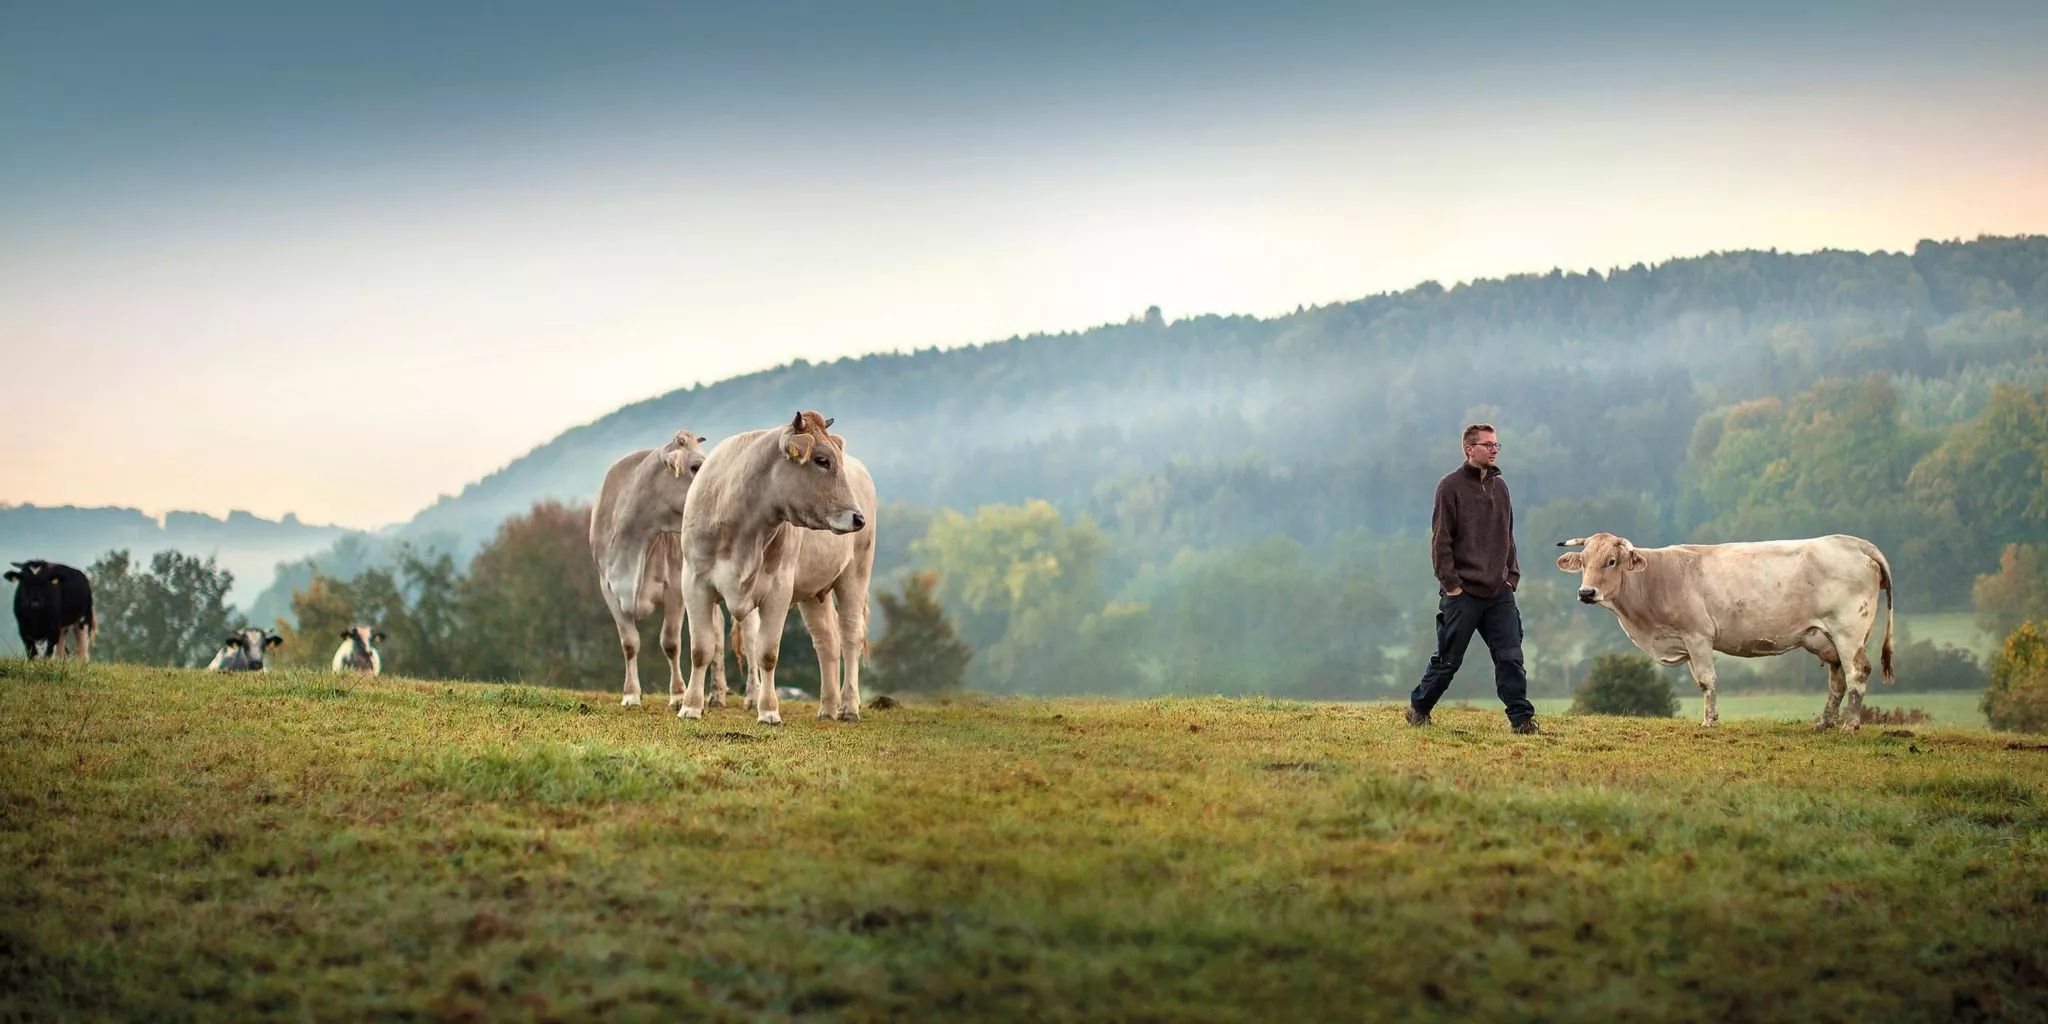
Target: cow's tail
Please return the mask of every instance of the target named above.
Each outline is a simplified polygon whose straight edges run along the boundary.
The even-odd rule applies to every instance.
[[[1862,545],[1866,555],[1872,559],[1879,571],[1879,583],[1887,601],[1885,633],[1881,651],[1882,678],[1885,684],[1895,683],[1894,666],[1894,628],[1895,598],[1894,581],[1888,561],[1882,552],[1873,544],[1863,540]]]
[[[737,616],[728,616],[731,620],[728,633],[728,643],[732,650],[736,665],[744,673],[748,656],[742,641],[742,619]]]

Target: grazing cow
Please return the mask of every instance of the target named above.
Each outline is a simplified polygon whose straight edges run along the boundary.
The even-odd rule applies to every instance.
[[[90,644],[97,627],[90,583],[83,573],[73,567],[39,560],[10,563],[15,567],[4,574],[6,580],[17,584],[13,605],[19,633],[28,658],[34,660],[41,644],[48,658],[68,653],[90,661]]]
[[[265,654],[268,649],[282,645],[285,641],[282,637],[261,629],[247,628],[226,637],[220,649],[206,667],[208,671],[266,671]]]
[[[640,647],[639,619],[652,612],[657,599],[663,606],[661,645],[670,667],[670,707],[680,706],[682,696],[681,633],[686,608],[681,588],[681,536],[685,498],[705,460],[701,436],[679,430],[664,447],[633,452],[614,463],[607,473],[591,513],[589,540],[606,606],[614,620],[625,662],[622,706],[633,707],[642,704],[637,659]],[[713,705],[722,704],[726,682],[722,656],[715,661]],[[718,625],[716,609],[712,610],[714,631]]]
[[[1634,644],[1664,665],[1687,663],[1704,696],[1703,726],[1717,724],[1715,652],[1742,657],[1772,656],[1802,647],[1828,666],[1831,693],[1814,727],[1824,729],[1839,724],[1844,731],[1858,730],[1871,669],[1865,646],[1873,629],[1880,595],[1887,605],[1882,660],[1884,682],[1893,683],[1893,579],[1886,557],[1871,542],[1845,534],[1799,540],[1636,549],[1626,538],[1603,533],[1559,543],[1584,548],[1558,557],[1561,571],[1582,573],[1579,600],[1611,609]]]
[[[868,526],[877,502],[873,480],[861,462],[845,454],[843,440],[827,432],[833,422],[814,412],[800,412],[789,425],[729,437],[710,453],[686,500],[683,539],[685,595],[689,605],[692,670],[678,715],[689,720],[703,717],[703,675],[718,651],[719,637],[711,612],[719,598],[742,627],[743,648],[749,659],[749,687],[759,723],[780,725],[779,700],[774,681],[783,624],[791,603],[799,605],[818,651],[821,673],[820,717],[856,722],[859,716],[859,667],[866,650],[868,591],[874,556],[874,530]]]
[[[330,670],[336,672],[360,671],[374,676],[381,673],[381,654],[374,645],[383,641],[386,635],[382,630],[373,632],[369,626],[356,626],[340,633],[341,641],[331,661]]]

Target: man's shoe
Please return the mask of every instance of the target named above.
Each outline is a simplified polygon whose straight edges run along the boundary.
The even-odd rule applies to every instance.
[[[1512,732],[1521,735],[1540,735],[1542,731],[1538,726],[1535,720],[1531,718],[1512,724]]]
[[[1405,716],[1407,724],[1418,727],[1427,726],[1431,724],[1430,716],[1426,713],[1420,712],[1411,705],[1406,709]]]

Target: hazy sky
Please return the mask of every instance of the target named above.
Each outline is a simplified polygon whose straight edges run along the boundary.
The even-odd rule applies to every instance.
[[[0,409],[0,501],[257,511],[367,527],[399,520],[567,428],[640,398],[781,363],[1092,326],[1159,304],[1171,318],[1207,312],[1275,313],[1389,289],[1559,267],[1594,269],[1739,247],[1907,249],[1919,239],[2048,231],[2048,4],[1731,4],[1471,5],[1431,12],[1353,4],[654,4],[455,2],[0,3],[0,370],[11,387]]]

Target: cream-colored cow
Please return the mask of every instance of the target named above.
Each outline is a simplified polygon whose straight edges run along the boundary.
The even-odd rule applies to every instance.
[[[685,499],[705,460],[700,436],[681,430],[662,448],[639,450],[617,460],[607,473],[591,513],[590,546],[598,571],[601,591],[614,621],[624,657],[623,706],[632,707],[642,704],[637,661],[640,646],[638,620],[652,612],[657,599],[664,609],[660,641],[670,667],[670,707],[680,706],[683,692],[680,637],[686,609],[681,584],[681,535]],[[722,657],[715,659],[713,705],[722,703],[726,684]],[[715,635],[720,625],[715,606],[706,612]]]
[[[1836,725],[1846,690],[1849,702],[1838,723],[1845,732],[1858,729],[1871,669],[1865,646],[1874,627],[1880,595],[1887,604],[1882,660],[1884,682],[1893,683],[1892,578],[1886,557],[1870,542],[1847,534],[1797,540],[1637,549],[1627,538],[1603,533],[1559,543],[1584,548],[1558,557],[1559,570],[1582,574],[1579,600],[1611,609],[1634,644],[1664,665],[1687,663],[1704,697],[1703,726],[1717,724],[1715,652],[1742,657],[1772,656],[1798,648],[1813,652],[1829,669],[1830,695],[1814,725],[1819,729]]]
[[[691,627],[691,672],[678,715],[689,720],[703,717],[703,676],[719,655],[718,627],[711,614],[720,598],[741,626],[742,645],[749,659],[749,693],[760,723],[781,724],[774,682],[783,623],[792,602],[798,606],[813,637],[821,667],[820,717],[855,722],[860,713],[859,670],[866,648],[868,593],[875,551],[876,487],[864,466],[845,452],[843,440],[827,432],[833,421],[812,412],[800,412],[789,425],[737,435],[721,443],[708,456],[685,502],[682,571]]]

